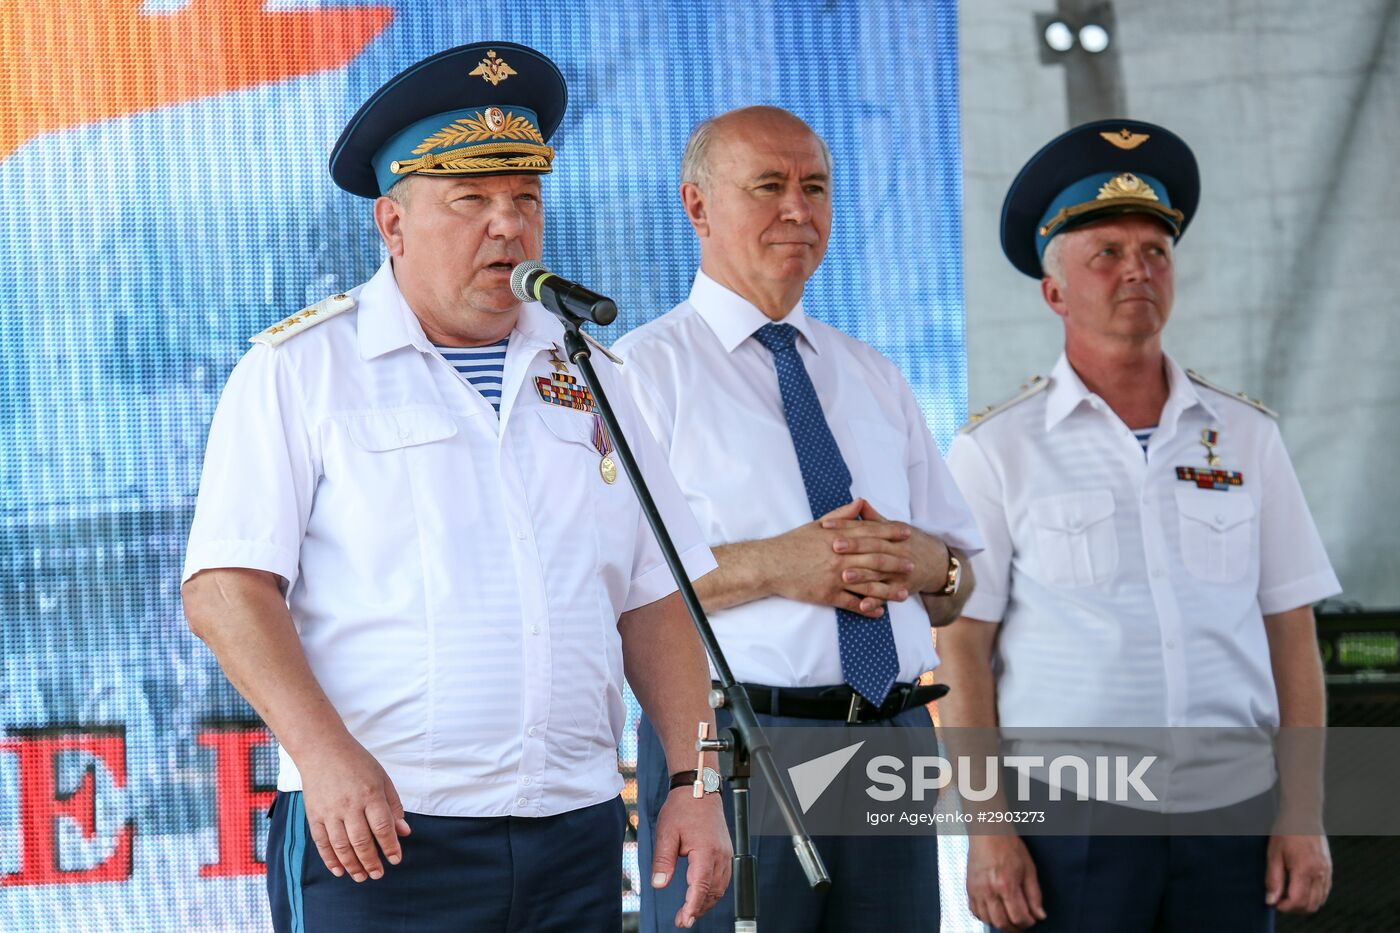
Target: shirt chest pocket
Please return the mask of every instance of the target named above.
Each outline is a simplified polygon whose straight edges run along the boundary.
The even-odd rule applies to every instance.
[[[454,436],[458,431],[451,416],[444,412],[430,409],[402,409],[354,416],[347,421],[347,432],[357,447],[368,452],[379,453],[427,444]]]
[[[1253,499],[1246,493],[1181,488],[1176,490],[1179,519],[1180,546],[1183,564],[1190,574],[1204,581],[1215,583],[1231,583],[1240,580],[1249,569],[1255,552],[1253,519],[1256,511]]]
[[[591,413],[554,406],[541,406],[536,411],[546,430],[531,457],[533,481],[544,494],[532,512],[542,560],[547,566],[546,576],[564,592],[591,593],[602,599],[603,610],[587,617],[591,626],[600,618],[615,618],[630,584],[633,552],[637,538],[639,507],[619,457],[613,451],[607,469],[593,432],[602,427]],[[599,655],[590,655],[588,664],[599,659]],[[614,482],[605,481],[604,469]],[[600,634],[589,629],[591,639]]]
[[[444,503],[443,521],[468,522],[476,516],[477,496],[465,494],[477,456],[489,456],[489,451],[472,449],[471,439],[458,436],[458,424],[449,412],[426,408],[404,408],[351,415],[345,420],[346,456],[339,483],[334,483],[337,507],[362,515],[396,534],[409,534],[417,519],[418,507],[437,502]]]
[[[552,406],[542,406],[536,410],[551,436],[557,441],[541,452],[542,469],[555,478],[549,482],[567,485],[581,505],[591,502],[604,514],[623,506],[631,507],[633,496],[619,456],[595,433],[603,430],[600,419],[587,412]],[[604,449],[610,450],[609,467],[603,465]],[[604,479],[605,474],[614,478],[611,484]],[[563,507],[563,502],[557,502],[555,507]]]
[[[1111,578],[1118,566],[1119,550],[1114,518],[1115,503],[1111,492],[1106,489],[1044,497],[1030,502],[1029,519],[1033,526],[1040,572],[1047,584],[1064,587],[1082,587],[1102,583]]]

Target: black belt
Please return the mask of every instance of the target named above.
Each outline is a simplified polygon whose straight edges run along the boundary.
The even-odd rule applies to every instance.
[[[889,719],[910,708],[925,705],[945,695],[949,689],[946,684],[895,683],[883,704],[876,707],[846,684],[828,687],[783,688],[757,684],[742,683],[755,712],[770,715],[823,720],[843,720],[849,723],[869,722]]]

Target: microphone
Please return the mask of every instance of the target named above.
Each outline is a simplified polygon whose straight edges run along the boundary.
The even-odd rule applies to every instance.
[[[510,284],[513,294],[522,301],[538,301],[555,314],[561,316],[568,315],[605,326],[611,323],[617,316],[617,308],[613,301],[578,284],[563,279],[549,271],[540,260],[527,260],[515,266],[510,277]]]

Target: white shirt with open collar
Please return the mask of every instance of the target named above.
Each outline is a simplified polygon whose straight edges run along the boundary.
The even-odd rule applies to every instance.
[[[621,791],[616,752],[625,720],[619,614],[669,595],[675,587],[624,474],[611,486],[600,477],[591,413],[544,403],[534,383],[555,373],[548,351],[563,344],[561,325],[539,304],[524,305],[508,343],[499,422],[490,404],[433,349],[400,293],[388,262],[354,293],[358,306],[276,347],[254,346],[233,371],[214,417],[184,571],[186,580],[201,569],[238,566],[275,572],[287,582],[288,603],[310,666],[351,732],[385,767],[409,812],[448,816],[551,815],[605,801]],[[610,363],[599,359],[596,366],[690,575],[699,576],[716,566],[668,469]],[[300,789],[300,775],[282,752],[279,789]]]
[[[963,611],[967,617],[1001,624],[995,650],[998,715],[1002,727],[1271,727],[1280,721],[1264,616],[1314,603],[1340,590],[1273,418],[1240,399],[1198,385],[1168,356],[1169,396],[1145,454],[1138,440],[1101,398],[1089,391],[1062,355],[1045,388],[957,436],[948,454],[950,467],[978,520],[987,548],[972,561],[978,586]],[[1220,491],[1178,478],[1177,467],[1211,470],[1201,435],[1215,430],[1218,469],[1242,473],[1242,483]],[[1222,788],[1231,803],[1268,786]],[[1191,789],[1209,788],[1210,780],[1197,780]]]

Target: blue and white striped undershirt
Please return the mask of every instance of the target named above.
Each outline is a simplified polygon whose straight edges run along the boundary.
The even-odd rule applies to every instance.
[[[447,347],[434,345],[438,352],[488,401],[499,416],[503,381],[503,371],[509,337],[495,343],[477,347]]]
[[[1152,435],[1156,428],[1156,426],[1140,429],[1130,429],[1142,447],[1145,456],[1146,456],[1149,442]]]

